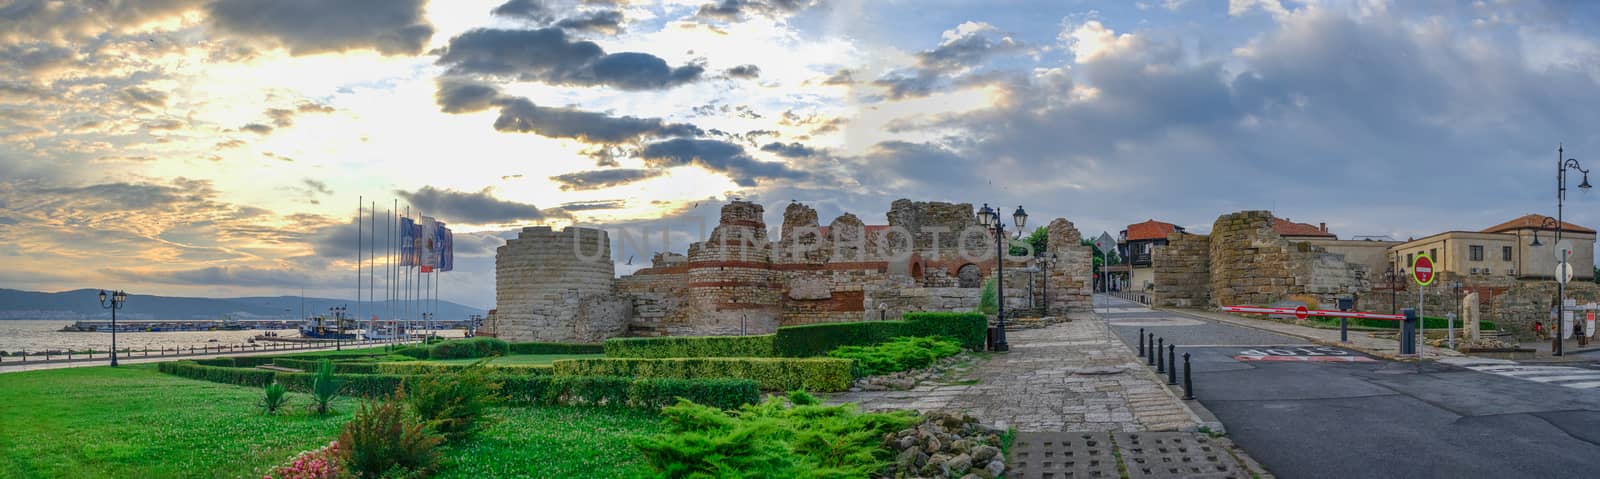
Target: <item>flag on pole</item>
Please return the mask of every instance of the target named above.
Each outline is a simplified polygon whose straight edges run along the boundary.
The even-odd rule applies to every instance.
[[[438,223],[439,252],[438,271],[453,271],[453,233],[442,221]]]
[[[410,218],[402,217],[399,222],[400,248],[400,266],[417,266],[417,254],[415,246],[416,226],[414,221]]]
[[[438,224],[434,218],[427,216],[421,216],[420,232],[417,239],[419,252],[421,259],[420,265],[424,268],[422,272],[430,272],[438,266]]]

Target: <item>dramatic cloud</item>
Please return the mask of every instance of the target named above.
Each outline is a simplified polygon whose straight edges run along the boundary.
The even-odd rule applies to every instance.
[[[210,17],[219,30],[243,37],[286,47],[294,56],[368,48],[387,55],[413,55],[421,53],[435,30],[423,17],[425,0],[353,0],[335,1],[313,0],[281,0],[269,2],[250,0],[216,0],[207,7]]]
[[[793,142],[786,144],[779,142],[772,142],[761,147],[761,151],[771,152],[787,158],[801,158],[813,156],[818,153],[817,150],[797,142]]]
[[[619,209],[626,206],[626,200],[598,200],[594,201],[588,201],[567,203],[563,203],[559,208],[566,211],[582,211]]]
[[[529,30],[475,29],[451,39],[437,63],[448,67],[451,74],[472,75],[476,74],[510,77],[525,81],[536,81],[557,85],[582,86],[607,86],[624,90],[654,90],[671,88],[699,79],[705,68],[698,65],[671,67],[661,58],[646,53],[628,52],[607,54],[598,44],[587,41],[572,41],[560,27]]]
[[[300,114],[311,113],[329,113],[335,110],[331,107],[314,103],[305,102],[298,105],[294,109],[286,108],[270,108],[264,113],[276,127],[281,128],[292,126],[294,117]]]
[[[749,79],[758,78],[760,75],[760,69],[758,66],[751,64],[732,67],[724,71],[728,77],[739,78],[745,78]]]
[[[485,110],[496,105],[501,98],[499,90],[495,86],[470,80],[446,77],[438,80],[435,101],[444,113],[467,113]]]
[[[563,29],[577,31],[590,31],[615,35],[621,32],[621,25],[625,18],[620,11],[610,10],[606,11],[591,12],[557,21],[554,26]]]
[[[700,17],[727,21],[738,20],[749,15],[781,16],[793,13],[804,9],[816,3],[815,0],[722,0],[716,2],[705,4],[698,9],[696,15]]]
[[[648,144],[641,151],[640,156],[653,166],[664,167],[687,165],[697,165],[710,170],[724,173],[741,186],[756,186],[761,179],[796,179],[806,177],[804,173],[790,169],[785,164],[777,162],[762,162],[749,157],[740,145],[714,140],[680,138]]]
[[[241,126],[239,130],[264,135],[270,134],[275,129],[271,126],[257,123],[252,123]]]
[[[550,180],[560,184],[563,191],[577,191],[601,189],[618,186],[656,177],[665,173],[661,170],[643,169],[604,169],[579,172],[550,177]]]
[[[698,127],[686,124],[670,124],[654,118],[616,117],[604,114],[565,108],[551,108],[538,106],[526,99],[519,98],[504,101],[494,125],[495,130],[511,132],[529,132],[552,138],[572,138],[587,142],[612,144],[633,141],[645,136],[695,136],[703,133]]]
[[[981,65],[995,55],[1022,50],[1023,45],[1010,36],[1000,36],[994,39],[996,28],[985,23],[967,22],[954,29],[945,32],[943,42],[936,48],[918,53],[916,65],[912,68],[891,72],[873,83],[886,88],[890,99],[925,96],[950,86],[953,80],[960,80],[962,75]],[[829,78],[828,83],[834,82],[835,78]],[[840,80],[848,81],[848,77]]]
[[[546,216],[534,205],[501,200],[492,196],[492,188],[486,188],[477,192],[465,192],[448,189],[438,189],[431,186],[425,186],[415,191],[396,191],[404,201],[429,215],[445,221],[469,224],[501,224],[541,220]]]
[[[139,87],[129,87],[121,91],[122,99],[129,104],[142,109],[157,109],[165,107],[168,100],[169,95],[165,92]]]

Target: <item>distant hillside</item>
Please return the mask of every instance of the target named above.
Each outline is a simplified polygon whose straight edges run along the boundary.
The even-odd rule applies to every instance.
[[[301,317],[302,299],[296,296],[224,298],[168,297],[132,294],[124,308],[118,312],[118,319],[156,319],[169,320],[192,319],[218,319],[226,315],[239,319],[295,319]],[[0,288],[0,320],[15,319],[110,319],[109,311],[101,308],[97,298],[98,290],[87,289],[53,293],[34,292]],[[326,313],[331,306],[346,305],[354,313],[356,302],[348,300],[305,297],[303,309],[306,314]],[[439,319],[461,319],[473,314],[484,314],[485,310],[440,300],[437,309]],[[371,303],[373,308],[381,308],[384,302]]]

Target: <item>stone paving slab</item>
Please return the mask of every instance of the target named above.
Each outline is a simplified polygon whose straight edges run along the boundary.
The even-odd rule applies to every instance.
[[[1201,420],[1164,385],[1166,378],[1158,376],[1121,341],[1108,336],[1104,321],[1089,314],[1042,328],[1008,332],[1011,352],[995,354],[966,372],[962,378],[946,378],[951,384],[925,383],[909,391],[855,392],[830,395],[829,402],[855,402],[865,410],[913,409],[922,411],[949,410],[965,412],[992,426],[1030,432],[1072,431],[1190,431],[1198,429]]]

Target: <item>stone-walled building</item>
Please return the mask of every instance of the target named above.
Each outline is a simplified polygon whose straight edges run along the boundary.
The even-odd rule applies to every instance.
[[[1214,224],[1210,235],[1169,235],[1169,245],[1159,248],[1155,255],[1155,303],[1164,306],[1264,305],[1283,300],[1294,300],[1332,307],[1338,299],[1370,290],[1370,269],[1367,265],[1346,261],[1345,255],[1334,253],[1306,241],[1293,241],[1280,233],[1286,222],[1265,211],[1244,211],[1219,217]],[[1305,234],[1290,233],[1304,239],[1324,238],[1325,229],[1311,227]]]
[[[649,267],[617,279],[604,231],[571,227],[558,234],[545,227],[528,228],[497,252],[497,328],[489,333],[511,340],[593,342],[617,336],[711,335],[765,334],[787,325],[897,318],[906,311],[970,311],[977,306],[982,282],[994,276],[996,249],[993,237],[977,225],[972,205],[902,200],[893,202],[885,225],[868,225],[848,212],[822,226],[814,209],[798,202],[786,205],[777,238],[769,238],[762,205],[737,200],[723,206],[718,224],[705,241],[690,244],[686,254],[656,253]],[[1081,245],[1081,233],[1067,220],[1058,218],[1048,224],[1050,251],[1059,259],[1047,268],[1030,257],[1007,258],[1004,281],[1006,307],[1013,309],[1035,308],[1051,315],[1090,307],[1092,277],[1090,247]],[[596,250],[605,249],[602,264],[577,264],[596,257]],[[568,277],[583,284],[567,284]]]

